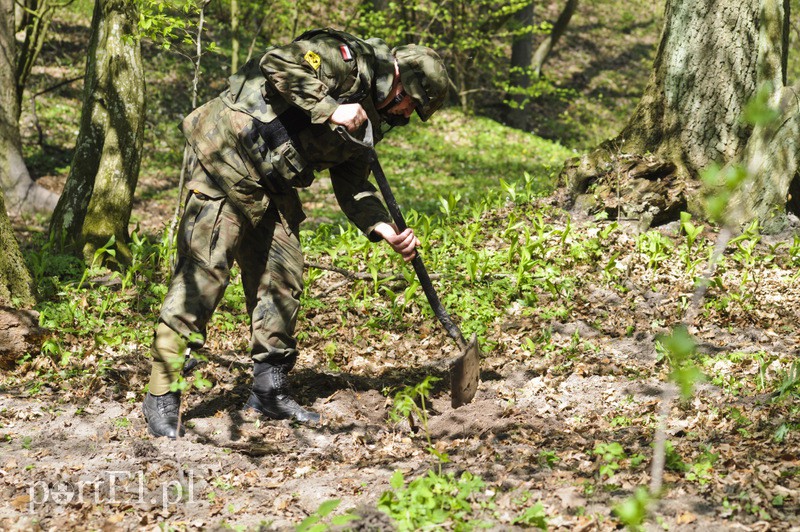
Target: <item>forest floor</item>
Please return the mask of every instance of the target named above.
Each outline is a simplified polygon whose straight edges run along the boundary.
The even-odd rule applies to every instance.
[[[240,410],[249,390],[251,366],[244,349],[246,326],[211,329],[203,371],[213,388],[189,393],[183,410],[188,436],[176,442],[149,436],[140,407],[147,371],[146,345],[119,345],[84,361],[89,368],[102,356],[115,364],[101,376],[47,381],[31,393],[31,383],[56,362],[47,357],[32,358],[5,379],[0,401],[0,495],[0,528],[7,530],[148,530],[167,524],[170,529],[260,528],[291,529],[329,500],[341,500],[337,513],[353,509],[365,518],[353,524],[363,530],[390,530],[390,522],[374,508],[397,470],[408,480],[439,471],[478,476],[484,483],[463,488],[472,508],[468,521],[504,530],[540,525],[559,530],[612,530],[620,526],[611,509],[650,482],[654,440],[669,367],[658,353],[656,338],[685,316],[695,276],[687,273],[677,252],[684,243],[674,224],[658,230],[677,250],[657,265],[638,247],[635,226],[619,225],[592,264],[577,263],[570,277],[577,283],[567,300],[542,293],[535,312],[514,304],[487,326],[479,392],[471,403],[453,410],[450,405],[445,362],[459,352],[434,321],[411,313],[403,330],[376,330],[363,310],[329,311],[349,296],[352,285],[328,270],[312,286],[329,307],[307,309],[299,328],[305,331],[302,354],[291,378],[296,399],[324,417],[316,427],[256,418]],[[787,234],[751,239],[753,256],[771,256],[745,268],[734,266],[742,247],[732,250],[717,278],[726,288],[713,286],[699,316],[687,323],[697,343],[697,364],[706,376],[690,400],[669,402],[666,434],[669,441],[662,498],[650,506],[649,530],[797,530],[800,517],[800,418],[792,387],[798,382],[797,224]],[[444,379],[432,386],[428,424],[391,421],[392,393],[431,375]],[[597,233],[596,223],[571,220],[576,242]],[[541,204],[556,238],[569,218]],[[444,464],[427,449],[426,433],[436,451],[450,456]],[[620,270],[612,282],[604,272],[604,263]],[[445,506],[453,499],[441,494],[434,504]],[[485,215],[500,219],[509,214],[501,211]]]
[[[510,204],[482,213],[481,246],[488,252],[507,253],[498,236],[505,220],[515,218],[543,231],[541,256],[560,271],[486,322],[480,338],[485,351],[478,393],[472,403],[453,410],[450,405],[446,365],[459,351],[432,317],[412,307],[401,326],[376,328],[368,308],[351,303],[362,288],[333,271],[323,270],[310,284],[313,302],[300,317],[301,356],[290,378],[295,399],[322,415],[322,424],[313,427],[258,418],[240,410],[249,392],[251,367],[246,351],[248,332],[245,320],[217,320],[210,329],[202,372],[214,386],[185,394],[186,437],[174,442],[149,436],[140,407],[149,369],[147,340],[154,313],[139,322],[142,341],[98,342],[103,327],[84,337],[52,330],[50,336],[67,352],[83,354],[66,361],[41,352],[3,369],[0,384],[0,530],[140,530],[293,529],[310,515],[323,515],[326,501],[341,500],[334,515],[353,509],[362,518],[350,524],[357,530],[390,530],[392,522],[375,508],[384,493],[406,493],[420,514],[428,503],[452,515],[442,528],[465,530],[482,522],[490,529],[614,530],[623,526],[612,509],[651,483],[653,448],[662,411],[669,443],[660,499],[650,504],[646,530],[800,530],[800,408],[797,403],[800,238],[797,219],[780,235],[751,235],[729,245],[705,298],[691,318],[691,299],[717,235],[707,227],[692,248],[676,222],[643,235],[634,222],[576,221],[543,199],[522,207]],[[608,92],[631,98],[619,108],[629,108],[645,78],[623,82],[599,72],[643,68],[658,35],[638,36],[635,17],[620,39],[598,53],[588,33],[603,17],[576,20],[579,57],[561,57],[564,72],[591,93]],[[145,233],[156,235],[169,224],[178,194],[169,170],[144,170],[133,217]],[[689,399],[672,398],[662,337],[684,320],[697,343],[694,361],[705,376]],[[43,181],[58,189],[66,177],[63,168],[77,121],[51,119],[49,155],[30,159]],[[397,390],[422,382],[428,375],[441,378],[431,389],[427,424],[415,417],[397,422],[390,418]],[[68,86],[47,109],[74,109],[80,91]],[[38,70],[59,79],[81,74],[78,64],[65,73],[59,64]],[[449,486],[440,492],[409,481],[427,476]],[[148,156],[157,168],[161,147],[151,134]],[[37,227],[28,220],[16,226],[23,241]],[[82,300],[75,307],[90,312],[97,302]],[[396,471],[401,471],[407,484],[392,483]],[[470,511],[447,508],[460,502],[470,504]],[[330,256],[308,256],[309,260],[330,263]],[[590,130],[583,140],[601,136]]]

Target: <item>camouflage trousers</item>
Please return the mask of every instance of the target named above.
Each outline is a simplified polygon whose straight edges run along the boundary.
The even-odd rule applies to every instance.
[[[166,393],[183,368],[186,348],[199,348],[205,343],[207,324],[223,296],[230,279],[230,270],[234,261],[239,265],[250,321],[250,351],[253,361],[284,365],[291,369],[297,356],[294,334],[303,286],[303,260],[297,227],[287,228],[274,205],[270,206],[258,225],[254,227],[223,193],[205,185],[203,192],[189,191],[178,234],[178,261],[163,304],[152,350],[153,360],[150,382],[150,392],[155,395]]]

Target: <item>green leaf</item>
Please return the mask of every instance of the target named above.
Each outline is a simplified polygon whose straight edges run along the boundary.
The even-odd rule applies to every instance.
[[[324,517],[328,515],[336,509],[339,505],[341,501],[337,499],[333,499],[324,502],[320,505],[316,512],[320,517]]]
[[[197,389],[202,390],[207,390],[213,387],[212,382],[204,378],[202,372],[199,370],[195,370],[194,373],[195,380],[194,381],[194,385]]]
[[[668,336],[664,335],[659,335],[658,339],[673,358],[671,359],[676,363],[681,363],[691,358],[696,351],[696,343],[684,325],[679,325],[673,329],[672,334]]]
[[[704,374],[694,365],[691,365],[673,370],[670,374],[670,380],[677,384],[679,386],[681,395],[683,399],[689,399],[692,395],[694,385],[698,382],[702,382],[705,378]]]
[[[401,489],[404,485],[404,479],[403,475],[401,471],[397,470],[393,475],[390,480],[390,484],[393,489],[397,490]]]
[[[626,526],[633,529],[637,529],[643,523],[647,516],[648,508],[650,501],[649,495],[645,489],[640,487],[634,496],[627,499],[618,505],[614,507],[613,511]]]
[[[334,526],[342,526],[352,521],[359,519],[360,516],[349,513],[348,514],[344,514],[332,517],[330,523]]]

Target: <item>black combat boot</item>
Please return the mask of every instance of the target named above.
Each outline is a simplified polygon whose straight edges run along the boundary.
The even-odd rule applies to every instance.
[[[143,411],[151,434],[157,437],[165,436],[171,439],[175,439],[176,437],[181,396],[179,392],[170,392],[160,396],[153,396],[148,392],[145,397],[143,404]],[[180,436],[184,436],[185,432],[181,425]]]
[[[254,368],[254,380],[252,390],[245,407],[253,408],[271,419],[294,419],[300,422],[314,424],[320,422],[320,415],[316,413],[306,410],[288,395],[286,379],[288,370],[286,366],[274,365],[264,362],[256,362]]]

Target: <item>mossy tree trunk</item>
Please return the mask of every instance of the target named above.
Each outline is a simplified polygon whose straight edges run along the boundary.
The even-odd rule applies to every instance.
[[[629,121],[617,137],[604,143],[584,157],[569,162],[562,173],[563,197],[567,204],[590,213],[606,210],[610,215],[638,219],[650,225],[675,220],[682,209],[703,216],[699,177],[701,172],[713,164],[726,165],[739,164],[752,170],[744,189],[769,199],[769,204],[745,201],[741,194],[733,200],[738,212],[735,223],[757,218],[765,222],[784,206],[789,185],[797,172],[797,153],[800,137],[793,134],[798,119],[792,118],[791,91],[785,87],[788,40],[788,0],[721,0],[697,3],[686,0],[667,0],[664,27],[648,87]],[[774,105],[782,102],[784,116],[780,124],[772,123],[754,128],[742,119],[745,107],[761,87],[772,87]],[[783,175],[766,178],[767,170],[778,171]]]
[[[0,306],[9,306],[31,308],[35,303],[35,289],[33,280],[28,270],[12,228],[10,221],[6,213],[2,191],[0,191]]]
[[[15,35],[15,5],[13,0],[0,0],[0,187],[4,193],[8,212],[16,213],[29,212],[52,212],[58,199],[58,195],[36,184],[29,172],[22,155],[18,118],[19,114],[19,95],[17,90],[16,63],[17,53]]]
[[[10,0],[0,0],[0,177],[4,185],[9,177],[20,174],[19,166],[25,167],[21,154],[17,118],[17,101],[13,59],[15,55],[14,20],[14,2]],[[0,189],[0,307],[13,305],[31,307],[35,304],[33,281],[24,261],[7,215],[3,192]]]
[[[95,3],[85,77],[81,125],[68,179],[50,225],[50,234],[62,248],[82,255],[90,263],[96,251],[114,237],[116,242],[116,260],[124,263],[129,260],[128,229],[134,193],[138,178],[143,142],[144,114],[144,78],[135,3],[122,0],[99,0]]]

